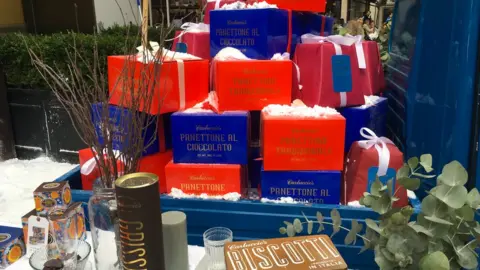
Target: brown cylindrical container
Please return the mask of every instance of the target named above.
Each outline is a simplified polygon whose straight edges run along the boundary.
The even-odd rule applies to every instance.
[[[163,246],[163,237],[158,178],[157,175],[148,173],[133,173],[118,178],[115,182],[115,187],[118,207],[118,211],[122,256],[121,258],[123,269],[146,269],[165,270],[165,266]]]

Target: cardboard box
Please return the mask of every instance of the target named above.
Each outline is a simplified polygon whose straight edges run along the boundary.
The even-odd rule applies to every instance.
[[[237,111],[235,112],[224,112],[220,114],[212,112],[200,112],[196,113],[180,112],[172,114],[172,129],[173,145],[175,150],[173,153],[173,159],[175,163],[192,163],[215,164],[247,164],[248,160],[249,128],[250,120],[248,111]]]
[[[36,211],[38,215],[46,215],[51,208],[57,207],[65,209],[69,206],[72,201],[71,189],[68,182],[65,181],[61,182],[47,182],[43,183],[35,189],[34,194],[34,198]]]
[[[322,204],[339,204],[341,197],[341,171],[266,171],[262,170],[261,175],[261,194],[263,198],[274,199],[279,199],[283,197],[290,197],[299,202]]]
[[[154,115],[177,111],[182,109],[191,107],[207,98],[209,90],[209,60],[184,60],[180,62],[180,66],[176,61],[164,61],[161,65],[152,63],[146,64],[135,60],[135,56],[108,56],[108,76],[110,99],[110,104],[117,105],[123,105],[127,108],[132,102],[132,91],[136,95],[148,96],[153,95],[152,104],[140,104],[140,110],[148,112]],[[146,93],[153,90],[152,94]],[[135,98],[139,100],[143,98]]]
[[[6,268],[11,265],[17,261],[26,254],[26,247],[23,240],[22,233],[22,229],[20,228],[8,227],[4,226],[0,226],[0,268]]]
[[[312,269],[333,270],[344,270],[348,269],[347,265],[330,238],[326,235],[313,235],[309,236],[303,236],[283,238],[247,241],[233,242],[226,243],[224,248],[226,265],[226,270],[249,269],[261,269],[282,270],[286,269],[293,270],[308,270]]]
[[[345,153],[349,151],[352,144],[357,141],[365,139],[360,135],[360,130],[362,127],[366,127],[372,130],[378,137],[386,136],[386,120],[388,109],[388,100],[384,97],[377,97],[375,104],[367,104],[360,106],[343,108],[338,111],[345,117],[346,121]]]
[[[104,117],[108,117],[110,125],[112,126],[113,131],[110,135],[112,138],[113,149],[121,151],[130,147],[128,143],[129,137],[128,129],[131,122],[134,121],[135,117],[143,118],[145,122],[143,130],[144,144],[145,148],[143,154],[144,156],[166,151],[171,148],[170,123],[170,114],[165,114],[158,116],[138,116],[133,112],[131,110],[113,105],[106,105],[98,103],[92,105],[92,121],[95,127],[100,146],[106,143],[103,137],[103,130]],[[108,112],[106,111],[108,106]]]
[[[214,61],[214,79],[215,99],[212,105],[220,111],[238,110],[253,111],[258,111],[271,104],[290,104],[292,92],[292,62],[289,60],[282,61],[264,60],[241,60],[236,61]]]
[[[269,8],[265,9],[250,9],[228,10],[212,10],[210,13],[210,54],[213,59],[220,50],[227,47],[232,47],[238,49],[249,58],[264,60],[271,59],[275,53],[281,53],[288,52],[289,38],[291,39],[291,32],[289,35],[289,20],[291,17],[287,10]]]
[[[141,157],[139,164],[139,172],[144,172],[156,174],[159,178],[160,193],[166,193],[166,188],[165,173],[164,169],[166,164],[172,159],[172,151],[170,150],[163,153],[157,153],[152,155]],[[81,175],[82,183],[82,190],[92,190],[95,180],[100,177],[100,172],[98,168],[95,168],[90,175]],[[79,150],[79,156],[80,166],[82,166],[89,160],[94,157],[90,148]]]
[[[345,122],[345,118],[339,114],[334,114],[322,117],[282,116],[271,115],[262,111],[262,125],[261,129],[262,145],[262,154],[264,161],[264,170],[269,171],[308,171],[331,170],[339,171],[343,170],[344,156]]]
[[[165,168],[167,183],[167,189],[169,193],[173,187],[181,190],[186,194],[193,194],[200,195],[204,193],[210,195],[223,195],[234,192],[242,194],[244,186],[245,173],[244,169],[241,165],[221,164],[176,164],[171,161]]]

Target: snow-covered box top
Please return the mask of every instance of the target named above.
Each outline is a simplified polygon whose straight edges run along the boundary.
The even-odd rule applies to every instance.
[[[229,4],[226,4],[219,8],[219,10],[230,10],[249,9],[259,9],[274,8],[278,8],[278,6],[277,5],[269,4],[265,1],[261,2],[256,2],[252,4],[247,4],[243,2],[239,1]]]
[[[310,107],[303,105],[268,105],[261,111],[267,114],[273,116],[282,116],[296,118],[302,117],[303,118],[323,118],[336,115],[340,115],[340,113],[333,108],[327,107],[323,107],[315,105],[314,107]]]

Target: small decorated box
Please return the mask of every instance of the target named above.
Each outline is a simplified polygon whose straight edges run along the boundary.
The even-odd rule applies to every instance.
[[[170,114],[164,114],[160,116],[141,115],[137,115],[129,109],[120,107],[113,105],[104,105],[100,103],[96,103],[92,105],[92,121],[95,127],[98,139],[101,145],[105,144],[103,126],[105,117],[109,117],[109,122],[113,131],[112,135],[113,145],[113,149],[121,151],[130,147],[128,144],[129,136],[128,127],[132,121],[141,120],[145,122],[143,130],[144,143],[145,147],[143,154],[144,156],[153,154],[159,152],[164,152],[171,147],[170,124]]]
[[[184,112],[177,112],[172,115],[172,134],[173,146],[175,150],[173,154],[173,159],[175,163],[192,163],[215,164],[247,164],[248,160],[249,126],[249,112],[245,111],[225,112],[218,114],[212,111],[191,109]]]
[[[172,160],[165,168],[167,183],[167,188],[168,192],[171,192],[173,188],[179,189],[186,194],[194,194],[199,195],[203,194],[212,195],[224,195],[230,193],[243,193],[245,174],[244,168],[240,165],[222,164],[185,164],[179,163],[175,164]]]
[[[360,133],[360,129],[364,127],[368,128],[380,137],[386,135],[386,120],[388,108],[387,98],[374,96],[365,96],[366,104],[361,106],[343,108],[338,111],[345,117],[346,121],[345,153],[349,151],[352,144],[356,141],[363,140],[363,138]]]
[[[8,267],[17,261],[26,254],[26,248],[23,239],[22,234],[22,228],[16,228],[12,227],[0,226],[0,270]]]
[[[207,98],[209,90],[209,61],[205,60],[189,55],[168,51],[167,53],[174,56],[175,59],[168,59],[160,63],[145,63],[138,61],[134,55],[128,56],[108,56],[108,77],[110,100],[110,104],[117,105],[123,105],[127,107],[133,102],[140,102],[140,110],[145,111],[153,115],[161,114],[185,109],[191,107]],[[131,92],[139,92],[144,95],[131,95]],[[151,98],[147,95],[149,90],[153,92]],[[151,100],[150,104],[145,104],[146,100]]]
[[[68,225],[68,231],[71,238],[76,237],[81,240],[86,240],[87,236],[86,229],[86,222],[87,220],[85,216],[85,212],[83,208],[83,203],[81,202],[76,202],[69,206],[69,208],[64,212],[67,214],[71,211],[75,212],[74,213],[74,219],[71,220],[71,224]],[[72,222],[75,222],[75,226],[73,226]]]
[[[335,109],[327,108],[317,106],[310,108],[303,105],[299,106],[291,106],[269,105],[262,112],[262,125],[261,129],[262,145],[262,156],[264,160],[264,170],[269,171],[316,171],[327,170],[342,171],[344,163],[345,118],[338,113]]]
[[[220,111],[238,110],[255,111],[259,111],[269,104],[290,104],[292,93],[292,61],[288,60],[241,60],[225,61],[219,60],[213,62],[214,68],[214,101],[212,105]]]
[[[289,13],[285,10],[269,8],[263,9],[249,9],[227,10],[211,10],[210,15],[211,26],[210,33],[210,52],[211,57],[215,57],[220,50],[227,47],[232,47],[238,49],[249,58],[262,60],[271,59],[275,53],[282,53],[287,52],[289,31]]]
[[[38,215],[46,215],[50,209],[54,207],[58,207],[66,209],[70,204],[72,200],[71,191],[70,187],[67,181],[61,182],[46,182],[41,184],[34,192],[35,207]]]
[[[166,187],[165,174],[164,170],[165,166],[172,158],[172,151],[170,150],[163,153],[157,153],[152,155],[141,157],[139,164],[139,172],[144,172],[156,174],[159,178],[159,187],[161,193],[166,193]],[[100,171],[96,166],[88,175],[84,174],[81,174],[82,186],[82,190],[92,190],[95,180],[100,177]],[[80,167],[87,166],[86,163],[93,159],[93,154],[91,149],[87,148],[79,151],[79,155]],[[120,161],[119,161],[117,166],[121,166]]]
[[[322,204],[339,204],[341,197],[341,171],[266,171],[262,170],[261,185],[261,194],[263,198],[274,199],[279,199],[283,197],[290,197],[299,202]]]

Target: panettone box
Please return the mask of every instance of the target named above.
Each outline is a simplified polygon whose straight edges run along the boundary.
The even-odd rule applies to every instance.
[[[308,270],[312,269],[335,270],[347,270],[347,265],[329,237],[325,235],[313,235],[309,236],[247,241],[237,242],[230,242],[225,245],[225,261],[227,270],[249,269],[292,270]]]

